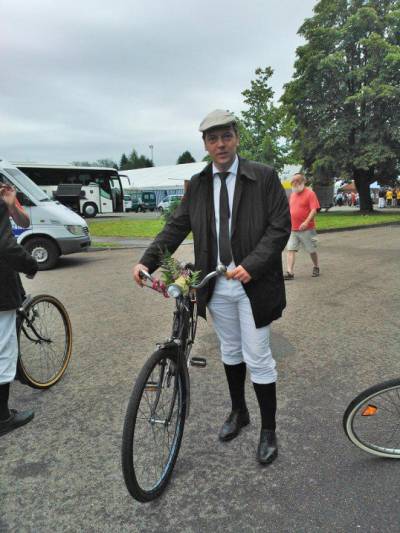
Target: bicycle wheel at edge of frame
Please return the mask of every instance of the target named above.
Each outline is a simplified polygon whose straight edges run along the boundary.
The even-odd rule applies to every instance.
[[[178,432],[175,438],[174,448],[168,457],[168,466],[166,472],[152,490],[143,490],[140,486],[136,477],[133,456],[133,450],[134,434],[137,415],[142,397],[144,387],[152,371],[160,360],[168,358],[176,362],[177,356],[177,350],[165,348],[161,348],[153,353],[142,368],[138,376],[131,395],[126,412],[123,430],[122,445],[121,453],[123,476],[128,490],[132,497],[138,501],[144,503],[149,502],[159,497],[167,486],[175,465],[179,452],[181,444],[187,412],[187,401],[186,380],[182,370],[179,378],[182,389],[181,411]]]
[[[350,403],[346,409],[343,416],[343,428],[346,435],[351,442],[360,449],[376,456],[388,458],[400,459],[400,446],[398,450],[398,454],[388,453],[367,445],[359,439],[353,430],[352,423],[357,412],[363,403],[376,397],[382,393],[393,389],[400,388],[400,378],[394,379],[379,383],[366,389],[356,396]]]
[[[31,301],[26,308],[24,312],[28,312],[30,308],[42,301],[46,301],[49,302],[55,306],[61,315],[65,327],[66,335],[66,340],[63,360],[62,365],[59,370],[49,381],[45,382],[39,381],[29,374],[25,368],[23,363],[23,359],[19,353],[17,365],[17,371],[19,374],[22,382],[36,389],[48,389],[60,381],[66,370],[72,355],[72,328],[69,316],[63,304],[56,297],[46,294],[40,294],[33,297]],[[24,323],[24,319],[22,319],[18,328],[18,344],[20,347],[20,338],[22,327]]]

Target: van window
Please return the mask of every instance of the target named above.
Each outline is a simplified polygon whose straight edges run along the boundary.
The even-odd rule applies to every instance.
[[[20,170],[11,168],[5,168],[6,172],[13,176],[16,185],[18,189],[23,189],[27,190],[30,195],[36,200],[42,202],[46,202],[50,201],[49,197],[43,192],[43,190],[25,176]]]

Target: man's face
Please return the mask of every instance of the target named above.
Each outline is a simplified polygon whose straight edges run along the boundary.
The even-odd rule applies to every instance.
[[[227,127],[215,128],[205,132],[204,143],[206,149],[216,166],[220,169],[228,169],[234,161],[239,143],[239,139],[235,132],[234,128],[231,125]]]
[[[299,177],[294,177],[291,182],[291,184],[293,192],[297,192],[298,193],[303,191],[305,187],[305,182],[303,178]]]

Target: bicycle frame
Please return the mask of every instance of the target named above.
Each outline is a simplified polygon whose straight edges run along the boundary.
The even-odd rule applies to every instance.
[[[218,275],[223,275],[228,276],[227,270],[224,265],[218,265],[215,271],[207,274],[199,284],[193,285],[187,295],[168,293],[176,299],[176,309],[174,312],[174,316],[171,337],[163,343],[157,343],[157,349],[172,351],[173,355],[177,362],[177,377],[180,370],[183,373],[187,392],[186,401],[187,417],[190,413],[190,380],[188,368],[190,364],[190,351],[195,337],[197,321],[197,314],[195,314],[196,304],[196,290],[203,287],[214,277]],[[142,270],[139,275],[144,279],[153,282],[153,277],[146,271]],[[172,412],[177,392],[175,383],[175,390],[171,401],[170,416]],[[158,405],[159,394],[155,403],[155,409]],[[145,284],[143,285],[152,288]]]

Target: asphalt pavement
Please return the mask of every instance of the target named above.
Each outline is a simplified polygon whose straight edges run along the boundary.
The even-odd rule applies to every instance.
[[[321,277],[312,279],[310,259],[304,252],[298,255],[294,280],[287,282],[288,307],[283,317],[272,325],[272,346],[278,365],[278,415],[279,457],[271,466],[262,468],[255,460],[259,431],[259,413],[251,383],[246,384],[251,423],[233,442],[220,443],[216,435],[230,407],[223,369],[219,359],[217,342],[211,323],[200,322],[194,353],[208,358],[207,369],[192,368],[192,404],[178,461],[168,490],[158,501],[142,505],[130,498],[123,481],[120,463],[121,432],[127,403],[136,375],[157,342],[168,336],[173,303],[149,290],[136,288],[131,280],[130,267],[140,258],[141,249],[101,251],[62,258],[59,267],[24,283],[31,294],[47,292],[61,299],[70,313],[74,335],[73,359],[63,380],[48,392],[35,391],[16,382],[11,389],[11,407],[35,409],[36,418],[27,426],[0,438],[0,532],[249,532],[399,532],[400,517],[398,493],[400,462],[375,458],[352,446],[342,431],[342,415],[350,400],[365,387],[400,375],[399,339],[400,275],[399,261],[400,227],[396,226],[320,235]],[[192,245],[184,245],[177,253],[182,258],[191,259]]]

